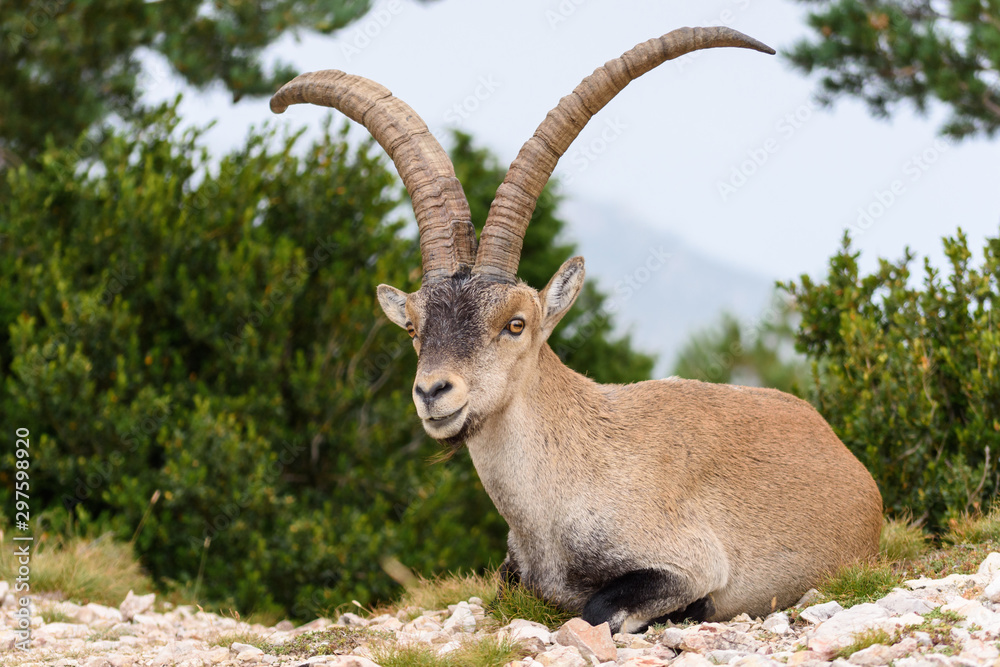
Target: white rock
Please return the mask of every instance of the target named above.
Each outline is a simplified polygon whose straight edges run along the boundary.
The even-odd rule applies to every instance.
[[[982,629],[988,632],[995,633],[1000,632],[1000,616],[986,608],[978,600],[965,600],[960,598],[954,602],[941,607],[942,612],[955,612],[966,619],[957,624],[964,628],[972,624],[978,625]]]
[[[817,589],[813,588],[807,591],[798,601],[794,607],[803,608],[811,605],[820,597]]]
[[[549,644],[553,643],[552,634],[547,627],[541,624],[522,619],[514,619],[508,625],[501,629],[511,640],[520,640],[532,638],[536,638],[545,644]]]
[[[450,632],[474,632],[476,627],[476,621],[473,613],[470,608],[468,603],[463,601],[457,604],[453,613],[444,624],[443,629]]]
[[[376,663],[364,657],[350,655],[348,656],[328,656],[325,664],[331,667],[380,667]]]
[[[994,575],[993,579],[986,587],[984,591],[984,597],[991,602],[996,603],[1000,602],[1000,575]]]
[[[662,644],[672,649],[678,649],[680,646],[684,638],[684,632],[682,629],[674,627],[669,627],[664,630],[658,641]]]
[[[0,581],[0,603],[5,599],[8,592],[11,586],[5,581]]]
[[[900,616],[910,613],[924,614],[933,610],[936,606],[925,599],[914,597],[909,593],[901,589],[897,589],[875,603],[887,610],[892,616]]]
[[[830,658],[838,650],[851,644],[856,634],[864,631],[878,628],[885,629],[883,622],[889,618],[888,611],[874,603],[867,603],[857,605],[837,613],[819,625],[812,636],[808,641],[808,648]],[[894,628],[895,624],[889,623],[890,627]]]
[[[616,657],[616,649],[608,623],[602,623],[597,626],[592,626],[581,618],[573,618],[565,623],[552,637],[559,644],[566,646],[573,646],[577,648],[582,656],[589,661],[593,657],[599,662],[613,661]]]
[[[691,652],[684,652],[671,663],[671,667],[713,667],[716,665],[705,657],[697,653]]]
[[[843,607],[835,601],[825,603],[811,606],[803,610],[799,617],[815,625],[824,622],[843,610]]]
[[[783,612],[778,612],[770,615],[763,623],[763,628],[773,634],[780,635],[787,634],[790,630],[790,618]]]
[[[355,614],[348,612],[340,616],[336,624],[339,625],[351,627],[366,627],[370,624],[368,620]]]
[[[881,644],[875,644],[850,655],[849,662],[854,665],[859,665],[863,667],[874,667],[889,664],[894,658],[894,653],[891,647]]]
[[[985,576],[973,575],[952,574],[941,579],[930,579],[921,577],[920,579],[904,581],[904,585],[912,589],[930,589],[940,591],[945,591],[950,589],[958,591],[978,585],[984,585],[989,581]]]
[[[535,661],[539,663],[544,667],[587,667],[590,663],[584,659],[577,648],[572,646],[558,646],[535,657]]]
[[[979,566],[977,574],[992,578],[995,575],[1000,571],[1000,553],[995,552],[991,552]]]
[[[131,621],[136,614],[143,614],[153,607],[156,597],[154,593],[141,596],[136,596],[131,589],[129,590],[124,600],[119,607],[119,611],[123,620],[127,621]]]

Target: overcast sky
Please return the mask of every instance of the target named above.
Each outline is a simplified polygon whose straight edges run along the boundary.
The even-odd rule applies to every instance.
[[[845,100],[829,111],[810,102],[816,83],[791,70],[781,58],[737,49],[715,49],[668,62],[632,83],[592,120],[556,169],[568,197],[611,205],[630,218],[679,237],[698,250],[735,267],[782,279],[822,271],[846,228],[851,226],[866,269],[874,266],[875,256],[899,257],[906,245],[942,265],[940,237],[963,227],[975,249],[1000,230],[1000,155],[997,143],[979,139],[954,145],[935,136],[942,109],[923,119],[906,109],[887,122],[871,119],[861,104]],[[509,162],[550,108],[594,68],[640,42],[682,26],[728,24],[782,51],[806,34],[803,6],[790,2],[727,0],[678,3],[649,0],[515,0],[466,2],[445,0],[422,6],[409,0],[382,0],[368,16],[331,38],[307,34],[282,39],[267,52],[305,71],[336,68],[376,80],[413,107],[441,137],[447,127],[461,127]],[[262,98],[233,104],[221,88],[187,95],[181,112],[189,124],[224,119],[208,137],[216,154],[240,145],[250,126],[268,121],[316,128],[326,112],[297,105],[275,118]],[[183,88],[153,62],[151,100],[168,99]]]

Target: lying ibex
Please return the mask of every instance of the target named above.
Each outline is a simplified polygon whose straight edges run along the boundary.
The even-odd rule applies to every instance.
[[[510,528],[504,573],[593,624],[609,621],[612,631],[639,629],[664,619],[722,620],[743,612],[758,616],[794,603],[803,592],[841,564],[876,553],[882,520],[881,497],[870,475],[808,403],[778,391],[672,379],[621,386],[599,384],[567,368],[545,342],[580,293],[585,265],[579,256],[566,261],[540,293],[516,278],[522,241],[534,206],[557,162],[591,117],[635,78],[667,60],[698,49],[733,46],[775,53],[763,44],[728,28],[684,28],[640,45],[599,68],[557,104],[520,151],[499,188],[477,245],[468,205],[448,157],[416,113],[379,84],[334,70],[303,74],[282,88],[270,102],[275,113],[302,102],[331,106],[364,125],[392,158],[412,199],[419,228],[423,268],[423,286],[411,294],[380,284],[377,297],[388,318],[408,331],[419,359],[412,397],[427,434],[454,447],[464,442],[487,491]]]

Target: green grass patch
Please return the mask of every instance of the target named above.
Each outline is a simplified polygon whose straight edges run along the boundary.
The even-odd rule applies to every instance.
[[[114,541],[109,533],[96,539],[72,538],[41,538],[31,560],[31,579],[32,593],[57,593],[66,599],[81,604],[92,602],[117,608],[125,598],[130,588],[137,596],[154,591],[153,582],[143,571],[130,545]],[[0,551],[0,580],[13,581],[18,564],[11,549]]]
[[[879,560],[868,562],[859,562],[845,567],[822,583],[818,588],[819,593],[826,599],[835,600],[845,608],[867,602],[873,602],[883,597],[902,582],[902,577],[889,562]]]
[[[210,645],[226,647],[230,647],[234,643],[241,643],[256,647],[267,653],[273,648],[273,644],[269,641],[268,637],[258,632],[253,631],[248,628],[220,633],[209,642]]]
[[[984,559],[993,551],[1000,551],[1000,543],[991,541],[977,544],[960,544],[933,550],[912,561],[907,562],[904,566],[900,568],[905,579],[924,577],[937,579],[945,577],[951,574],[971,574],[977,572],[978,568]]]
[[[917,558],[928,550],[928,535],[919,527],[915,526],[906,518],[885,520],[880,538],[879,553],[882,558],[890,562],[897,562],[913,560]]]
[[[574,615],[544,600],[522,585],[502,585],[495,599],[489,603],[487,610],[499,621],[501,625],[505,625],[518,618],[540,623],[551,629],[557,628],[572,618]]]
[[[54,623],[72,623],[75,621],[64,613],[60,611],[48,609],[50,610],[43,610],[40,614],[45,624]]]
[[[524,652],[520,644],[507,640],[499,640],[492,636],[470,637],[462,642],[459,648],[443,655],[437,654],[431,647],[421,644],[398,645],[388,642],[375,643],[369,648],[373,660],[382,667],[500,667],[523,656]]]
[[[896,637],[881,629],[870,629],[856,634],[853,642],[836,653],[836,657],[846,659],[858,651],[868,648],[874,645],[879,644],[890,646],[895,643]]]
[[[366,628],[333,626],[320,631],[307,632],[281,644],[271,644],[268,649],[261,649],[271,654],[281,656],[308,657],[315,655],[328,655],[349,653],[359,646],[391,641],[395,638],[389,633],[372,630]]]
[[[92,632],[86,638],[86,642],[107,641],[116,641],[125,635],[134,636],[134,631],[129,627],[119,625],[117,626],[98,629]]]

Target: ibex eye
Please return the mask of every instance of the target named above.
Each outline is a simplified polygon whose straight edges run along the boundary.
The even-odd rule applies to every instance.
[[[511,333],[515,335],[519,335],[523,330],[525,326],[524,320],[520,318],[514,318],[506,325],[505,329]]]
[[[412,324],[407,324],[406,330],[407,330],[408,335],[412,338],[416,337],[416,333],[415,329]]]

